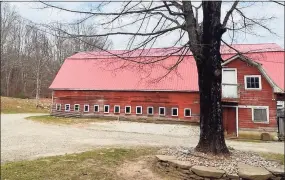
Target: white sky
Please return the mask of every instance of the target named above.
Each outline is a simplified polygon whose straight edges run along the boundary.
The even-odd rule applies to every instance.
[[[250,44],[259,43],[276,43],[284,48],[284,7],[281,6],[274,3],[267,2],[263,2],[249,8],[245,10],[245,14],[250,17],[273,16],[277,17],[266,25],[273,30],[278,36],[273,35],[265,31],[260,28],[255,28],[254,31],[262,35],[262,37],[258,37],[253,35],[247,34],[242,33],[235,36],[239,39],[234,43],[246,43]],[[65,22],[69,22],[81,16],[79,14],[71,13],[65,11],[61,11],[54,9],[36,9],[42,5],[37,2],[10,2],[10,4],[14,6],[21,16],[37,23],[45,23],[57,21]],[[69,9],[80,10],[88,10],[92,4],[91,2],[58,2],[53,4]],[[159,39],[153,47],[167,47],[171,46],[177,37],[177,33],[172,33]],[[111,38],[113,45],[112,49],[125,49],[128,38],[122,35],[118,35]],[[119,3],[113,2],[108,8],[109,10],[114,12],[118,9]],[[222,16],[228,10],[229,4],[222,5]],[[135,31],[136,26],[131,27],[127,27],[126,31]],[[224,34],[224,39],[230,42],[229,40],[228,33]],[[101,27],[97,27],[98,32],[101,32],[105,31]],[[151,22],[149,26],[153,26],[156,24]],[[92,19],[95,21],[97,19]]]

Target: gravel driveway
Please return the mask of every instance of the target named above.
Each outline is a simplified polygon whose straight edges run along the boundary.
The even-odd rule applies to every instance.
[[[186,125],[179,125],[157,124],[130,122],[104,122],[81,125],[50,125],[26,120],[23,118],[36,114],[1,114],[1,162],[28,159],[32,159],[43,156],[48,156],[69,153],[80,152],[104,146],[117,146],[121,147],[142,146],[177,146],[194,147],[198,142],[198,137],[199,131],[198,127]],[[227,144],[237,149],[280,153],[284,153],[284,143],[254,143],[227,141]]]

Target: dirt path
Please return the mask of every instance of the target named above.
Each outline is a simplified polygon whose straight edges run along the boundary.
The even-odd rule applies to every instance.
[[[102,123],[98,124],[94,123],[89,126],[75,127],[77,126],[57,125],[45,124],[31,121],[24,118],[36,114],[1,114],[1,162],[38,158],[38,157],[59,155],[67,153],[72,153],[86,151],[96,148],[104,147],[108,146],[115,147],[153,146],[175,146],[194,147],[198,142],[198,136],[192,127],[188,127],[184,125],[165,125],[140,123],[122,122]],[[284,153],[284,145],[282,142],[266,143],[259,143],[241,142],[227,141],[227,145],[237,149],[248,151],[255,151],[279,153]]]
[[[132,179],[139,180],[168,180],[169,178],[167,179],[158,174],[153,172],[151,168],[152,168],[152,164],[154,160],[154,157],[152,156],[148,156],[144,157],[141,157],[135,161],[128,161],[118,168],[117,172],[118,176],[119,176],[126,180]]]

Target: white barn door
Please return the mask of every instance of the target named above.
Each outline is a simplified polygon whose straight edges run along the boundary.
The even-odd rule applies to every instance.
[[[235,98],[239,97],[236,95],[238,94],[237,89],[237,70],[232,68],[223,68],[222,75],[222,97],[225,98]]]

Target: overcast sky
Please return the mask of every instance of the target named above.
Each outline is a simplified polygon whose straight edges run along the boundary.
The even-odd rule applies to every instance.
[[[276,43],[284,48],[284,7],[281,6],[274,3],[267,2],[263,2],[246,9],[245,8],[245,13],[250,17],[273,16],[277,17],[266,25],[279,35],[277,36],[273,35],[265,31],[260,28],[255,28],[254,31],[263,36],[259,37],[253,35],[247,34],[245,35],[244,33],[236,35],[237,39],[236,43],[246,43],[250,44],[259,43]],[[79,17],[79,15],[74,13],[70,13],[65,11],[61,11],[54,9],[37,9],[43,5],[36,2],[10,2],[11,5],[14,5],[19,14],[23,17],[37,23],[45,23],[57,21],[65,22],[69,22]],[[62,7],[70,9],[83,10],[87,10],[92,5],[96,5],[96,3],[86,2],[62,2],[58,3],[52,3]],[[176,40],[177,34],[173,33],[161,38],[155,43],[154,47],[166,47],[170,46]],[[127,41],[126,37],[122,35],[118,36],[115,36],[111,38],[113,45],[112,49],[125,49]],[[107,8],[111,11],[116,12],[118,9],[118,3],[113,3]],[[227,4],[222,6],[222,16],[227,11],[229,6]],[[223,38],[229,42],[228,34],[225,34]],[[131,31],[134,27],[129,27],[126,29]],[[98,32],[104,31],[98,27]],[[148,26],[155,26],[155,24],[151,24]]]

